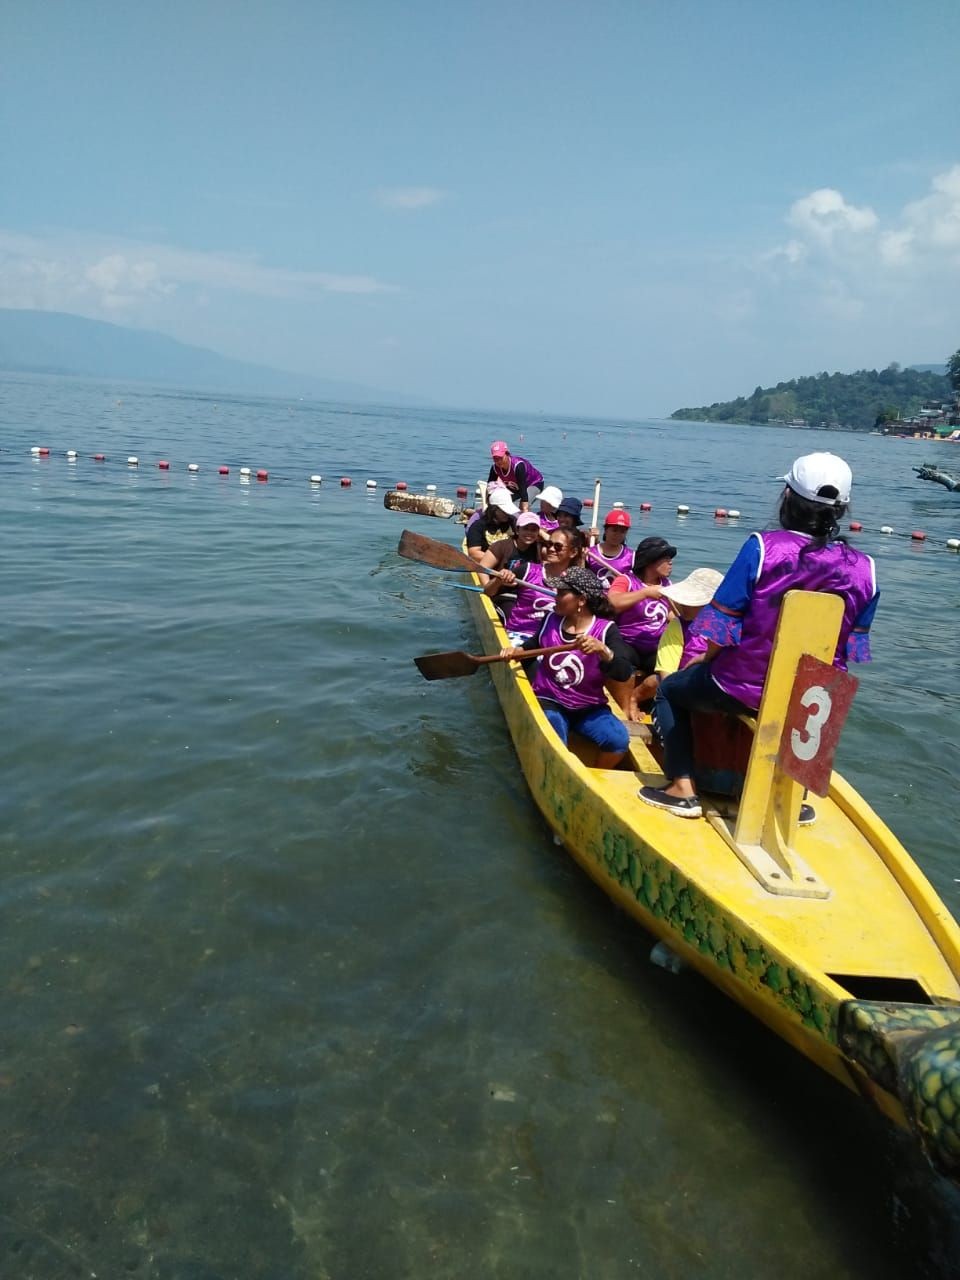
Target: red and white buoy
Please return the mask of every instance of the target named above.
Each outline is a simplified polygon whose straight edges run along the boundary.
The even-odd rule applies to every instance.
[[[341,477],[340,486],[345,488],[352,486],[352,480],[348,477]]]
[[[406,491],[408,487],[407,482],[403,480],[396,482],[395,488],[397,492],[402,492]]]
[[[218,474],[223,475],[229,475],[229,467],[225,465],[221,465],[218,469]]]
[[[714,512],[715,518],[726,518],[728,514],[727,510],[721,507],[717,507]]]
[[[919,530],[915,530],[911,532],[911,540],[917,542],[922,542],[926,540],[926,532]]]
[[[93,455],[93,460],[96,462],[105,462],[105,455],[101,453],[96,453],[98,454]]]
[[[268,482],[269,474],[266,469],[258,469],[256,473],[256,478],[258,482]]]
[[[648,512],[652,511],[652,504],[649,502],[642,502],[640,505],[641,512]]]
[[[863,528],[862,523],[857,521],[851,521],[849,525],[849,530],[853,532],[861,532]]]
[[[159,470],[168,471],[170,468],[170,464],[168,460],[160,459],[157,464]]]

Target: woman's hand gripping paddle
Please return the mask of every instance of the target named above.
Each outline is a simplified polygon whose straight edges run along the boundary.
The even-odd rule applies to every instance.
[[[482,666],[497,662],[530,659],[570,650],[573,646],[569,644],[525,650],[521,659],[510,658],[499,654],[479,656],[460,651],[420,656],[414,659],[416,666],[428,681],[468,676],[472,676]]]

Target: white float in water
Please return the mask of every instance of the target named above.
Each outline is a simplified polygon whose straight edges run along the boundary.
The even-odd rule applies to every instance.
[[[251,467],[240,467],[239,473],[241,477],[249,477],[251,474]]]
[[[677,515],[685,515],[689,514],[690,507],[687,505],[682,504],[677,506]]]
[[[729,509],[727,513],[728,518],[739,519],[741,514],[739,510],[735,509]]]
[[[366,487],[369,489],[375,489],[377,486],[377,481],[373,479],[368,479],[366,482]]]
[[[322,482],[322,476],[318,474],[314,474],[309,477],[310,483],[313,485],[320,485]]]
[[[426,487],[426,492],[433,493],[437,491],[437,486],[434,484],[428,484]]]
[[[949,538],[946,544],[948,548],[956,550],[960,548],[960,539],[956,538]]]
[[[888,525],[883,525],[880,529],[881,534],[885,534],[889,535],[894,533],[893,527]]]
[[[41,452],[41,448],[38,446],[32,446],[30,450],[31,455],[35,456],[39,456]]]
[[[127,464],[132,467],[138,466],[139,460],[137,456],[132,455],[127,457]]]
[[[615,501],[612,505],[613,509],[620,510],[624,509],[625,504],[621,501]]]
[[[66,451],[66,457],[68,461],[76,461],[78,454],[76,450],[71,449]]]

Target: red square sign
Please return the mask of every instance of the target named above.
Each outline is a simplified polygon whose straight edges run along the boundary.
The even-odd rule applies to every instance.
[[[803,655],[799,662],[779,747],[778,766],[789,776],[819,796],[827,796],[836,747],[858,685],[857,678],[809,655]]]

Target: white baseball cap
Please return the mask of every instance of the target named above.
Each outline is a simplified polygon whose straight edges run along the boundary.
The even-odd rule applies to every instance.
[[[542,491],[536,500],[542,503],[544,502],[556,509],[563,500],[563,494],[560,488],[553,486],[546,486]]]
[[[488,490],[487,498],[488,506],[495,506],[512,516],[518,514],[520,509],[515,503],[508,489],[498,486]]]
[[[828,452],[819,452],[802,456],[795,460],[789,472],[780,478],[797,494],[807,499],[829,505],[839,501],[845,504],[850,502],[852,475],[850,467],[841,457]],[[823,493],[824,489],[831,489],[833,493]]]

